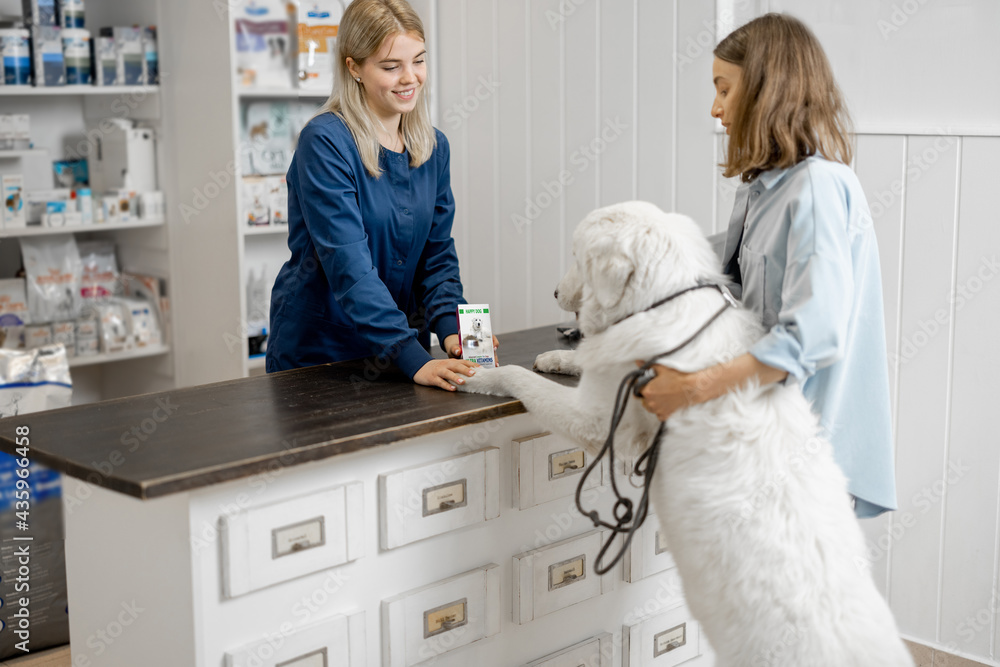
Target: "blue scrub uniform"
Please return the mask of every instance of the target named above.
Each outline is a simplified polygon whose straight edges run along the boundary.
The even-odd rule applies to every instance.
[[[302,131],[287,175],[290,260],[281,268],[272,291],[266,366],[267,372],[374,356],[393,362],[411,378],[431,357],[428,351],[431,330],[442,340],[457,332],[457,305],[464,302],[456,250],[451,234],[455,205],[450,186],[449,145],[444,135],[436,129],[437,145],[430,159],[416,169],[409,165],[409,154],[382,150],[378,161],[384,173],[376,180],[364,168],[353,137],[343,121],[331,112],[312,119]]]

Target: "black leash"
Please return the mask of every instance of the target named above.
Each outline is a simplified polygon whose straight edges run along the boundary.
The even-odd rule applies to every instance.
[[[621,494],[615,481],[614,464],[614,435],[627,407],[629,394],[640,398],[642,389],[656,376],[652,367],[658,359],[674,354],[692,342],[729,308],[737,305],[735,300],[724,287],[716,284],[700,284],[682,290],[655,303],[642,312],[654,309],[690,291],[705,288],[716,288],[725,299],[725,304],[708,319],[703,325],[680,344],[648,360],[640,367],[625,376],[618,387],[609,433],[602,448],[586,469],[577,486],[575,500],[578,510],[592,521],[595,527],[611,529],[612,533],[599,552],[595,561],[595,571],[599,576],[607,573],[622,559],[634,536],[647,518],[649,505],[649,490],[658,460],[660,445],[666,433],[666,422],[661,422],[651,444],[635,461],[634,473],[643,479],[643,493],[637,505],[629,498]],[[603,521],[596,510],[586,511],[582,505],[581,496],[586,480],[606,454],[609,455],[612,489],[616,499],[612,512],[615,524]],[[602,562],[618,533],[625,533],[625,538],[622,546],[609,565],[601,566]],[[630,315],[615,322],[611,327],[627,319]]]

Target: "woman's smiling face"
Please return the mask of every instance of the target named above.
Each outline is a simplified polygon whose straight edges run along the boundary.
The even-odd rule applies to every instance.
[[[374,114],[382,121],[391,120],[400,114],[411,112],[415,108],[426,77],[426,51],[424,42],[415,33],[396,33],[386,37],[378,51],[367,59],[359,66],[352,59],[348,59],[353,75],[361,77],[366,101]]]

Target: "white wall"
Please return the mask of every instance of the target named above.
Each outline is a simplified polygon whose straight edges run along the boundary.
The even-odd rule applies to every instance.
[[[709,116],[711,51],[720,25],[737,23],[769,9],[789,11],[807,21],[824,44],[859,129],[855,166],[872,206],[881,253],[896,430],[899,511],[883,519],[863,522],[870,543],[874,574],[907,637],[999,665],[1000,603],[1000,447],[990,420],[1000,394],[1000,355],[991,344],[1000,321],[1000,227],[989,201],[1000,173],[994,157],[1000,153],[1000,92],[983,78],[1000,56],[1000,44],[994,38],[1000,4],[983,0],[812,3],[802,0],[720,0],[718,19],[711,3],[652,0],[443,0],[437,1],[438,124],[451,140],[453,185],[458,206],[455,229],[468,299],[492,303],[498,330],[507,331],[565,320],[550,295],[567,262],[573,226],[593,207],[637,197],[695,217],[707,232],[725,229],[735,188],[715,168],[723,145]],[[596,139],[601,152],[591,159],[579,149]],[[598,137],[609,121],[613,126],[603,143]]]

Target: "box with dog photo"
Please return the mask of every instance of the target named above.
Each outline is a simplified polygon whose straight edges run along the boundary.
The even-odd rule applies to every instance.
[[[488,304],[466,304],[458,306],[458,324],[462,350],[462,358],[478,363],[484,366],[498,366],[493,344],[492,328],[490,320],[490,310]]]

